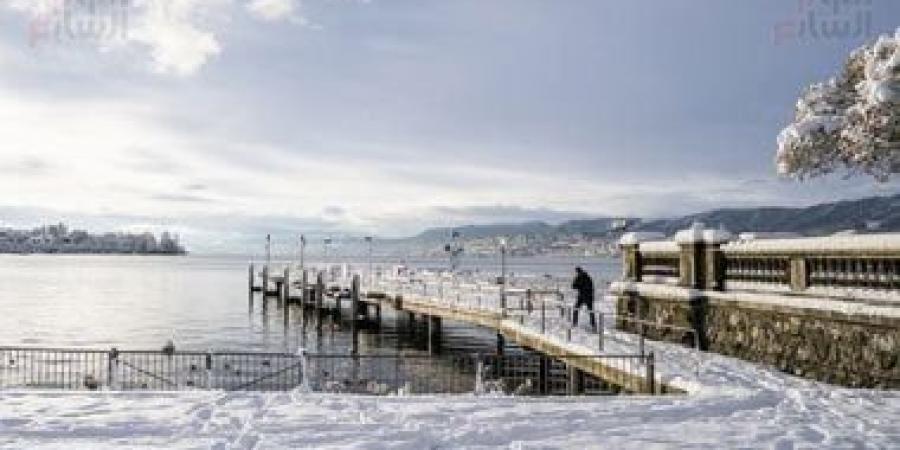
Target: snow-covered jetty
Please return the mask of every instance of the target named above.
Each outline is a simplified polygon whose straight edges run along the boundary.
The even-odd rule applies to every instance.
[[[698,338],[702,349],[770,365],[792,374],[822,381],[854,387],[900,387],[900,234],[845,235],[809,238],[788,238],[781,236],[747,235],[737,238],[724,231],[707,229],[698,224],[667,239],[655,233],[633,233],[622,237],[624,280],[613,284],[612,289],[619,314],[655,323],[672,325],[694,330],[690,336],[682,332],[653,328],[645,331],[654,339],[676,341]],[[635,331],[635,324],[617,323],[619,329]]]
[[[641,393],[679,393],[685,391],[663,381],[655,372],[655,354],[645,350],[642,338],[626,345],[605,345],[613,336],[609,335],[610,328],[616,321],[628,319],[601,312],[593,313],[600,326],[593,331],[572,326],[572,302],[566,301],[562,290],[542,285],[539,279],[525,285],[514,285],[501,280],[467,279],[458,275],[397,270],[387,273],[354,274],[343,264],[313,270],[288,267],[276,271],[266,265],[257,273],[251,264],[249,282],[250,302],[254,302],[254,293],[261,293],[262,301],[274,298],[281,304],[296,302],[321,310],[328,310],[340,314],[349,314],[352,334],[352,354],[358,353],[358,330],[363,323],[380,324],[382,309],[389,308],[399,313],[408,314],[411,322],[422,320],[427,327],[428,349],[435,353],[440,351],[443,321],[461,322],[497,331],[497,354],[503,354],[506,339],[540,353],[550,360],[562,361],[567,366],[571,394],[581,394],[586,376],[600,380],[620,392]],[[286,324],[290,308],[282,308]],[[540,386],[544,385],[539,376],[535,383]]]

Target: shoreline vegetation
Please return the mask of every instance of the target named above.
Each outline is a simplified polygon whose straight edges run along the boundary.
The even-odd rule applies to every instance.
[[[30,229],[0,228],[0,254],[124,254],[147,255],[187,255],[187,250],[180,244],[178,235],[164,230],[158,237],[151,232],[134,233],[114,232],[92,233],[82,230],[70,230],[63,222],[56,225],[48,225]]]

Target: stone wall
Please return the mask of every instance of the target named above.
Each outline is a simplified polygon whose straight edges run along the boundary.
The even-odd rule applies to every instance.
[[[690,299],[641,296],[634,294],[620,294],[617,300],[618,313],[642,318],[653,322],[696,329],[702,349],[772,366],[788,373],[829,383],[853,387],[900,388],[900,319],[861,315],[852,315],[828,311],[798,308],[701,296]],[[692,344],[694,337],[688,332],[666,330],[647,326],[643,330],[647,338]],[[639,325],[619,321],[618,327],[637,333]]]

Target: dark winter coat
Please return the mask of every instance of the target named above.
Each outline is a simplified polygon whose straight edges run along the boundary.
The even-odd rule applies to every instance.
[[[594,300],[594,288],[592,279],[585,271],[580,271],[576,276],[571,287],[579,293],[577,299],[579,303],[586,302],[591,304]]]

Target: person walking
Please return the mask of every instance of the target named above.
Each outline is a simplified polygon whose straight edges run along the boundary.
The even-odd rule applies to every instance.
[[[573,326],[578,327],[578,315],[581,307],[585,306],[588,311],[591,326],[595,331],[597,327],[595,317],[593,313],[594,293],[594,288],[593,281],[589,275],[580,267],[575,267],[576,275],[573,281],[572,288],[577,291],[577,298],[573,313]]]

